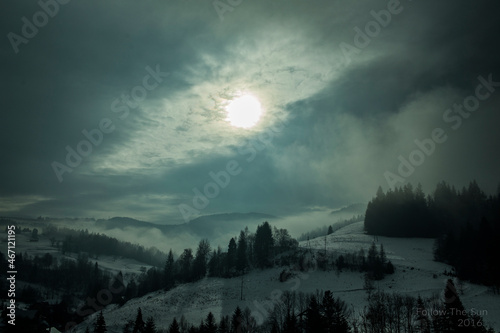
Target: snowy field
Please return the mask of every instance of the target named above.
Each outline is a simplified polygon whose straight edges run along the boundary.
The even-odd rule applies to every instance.
[[[39,256],[41,257],[47,253],[51,254],[53,258],[59,261],[62,259],[77,260],[78,255],[71,253],[63,254],[56,248],[51,246],[50,240],[46,236],[41,235],[38,242],[30,242],[30,234],[26,233],[16,234],[16,251],[17,255],[22,254],[27,254],[30,256]],[[148,269],[152,266],[132,259],[113,256],[99,256],[97,260],[93,258],[89,258],[89,261],[93,263],[98,262],[99,267],[113,275],[121,271],[126,276],[132,274],[141,274],[141,267]],[[2,240],[3,248],[6,249],[6,239]]]
[[[158,291],[130,301],[121,307],[115,305],[107,307],[103,312],[109,332],[121,332],[126,321],[135,318],[137,308],[141,306],[144,317],[153,316],[158,328],[168,328],[173,318],[184,315],[189,322],[197,325],[211,311],[218,321],[221,315],[230,315],[237,306],[249,308],[259,323],[264,319],[266,310],[281,293],[288,290],[308,293],[318,290],[332,290],[335,297],[339,297],[351,305],[354,312],[358,313],[366,304],[366,293],[363,289],[363,274],[355,272],[344,272],[340,274],[336,272],[312,271],[283,283],[278,280],[282,267],[263,271],[256,270],[245,276],[231,279],[207,278],[194,283],[182,285],[167,292]],[[425,297],[442,292],[447,276],[443,275],[444,270],[450,270],[450,266],[433,261],[432,249],[433,239],[378,237],[376,244],[383,244],[388,257],[394,263],[396,270],[395,274],[386,276],[384,280],[376,282],[375,286],[386,291]],[[500,330],[500,296],[494,295],[487,287],[464,283],[464,294],[460,296],[466,309],[483,311],[485,323]],[[363,234],[363,221],[345,227],[326,237],[326,250],[341,253],[357,251],[361,248],[368,249],[375,238]],[[308,241],[301,242],[299,246],[320,249],[325,248],[325,236]],[[84,332],[86,327],[92,328],[95,318],[96,313],[77,327],[77,332]],[[241,300],[241,289],[243,296]]]

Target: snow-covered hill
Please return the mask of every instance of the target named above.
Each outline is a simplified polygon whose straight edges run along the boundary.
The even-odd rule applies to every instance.
[[[352,306],[357,314],[366,304],[366,293],[363,289],[363,274],[356,272],[344,272],[339,274],[335,271],[324,272],[318,270],[300,274],[295,278],[283,283],[279,282],[279,274],[283,268],[275,268],[263,271],[257,270],[242,277],[230,279],[206,278],[198,282],[179,286],[167,292],[158,291],[130,301],[121,307],[115,305],[107,307],[103,312],[108,328],[108,332],[121,332],[126,321],[135,318],[137,308],[141,306],[144,317],[153,316],[158,328],[167,328],[174,317],[184,315],[189,322],[197,324],[211,311],[217,319],[222,315],[230,315],[238,304],[241,308],[248,307],[258,322],[264,320],[267,309],[272,305],[272,301],[285,291],[313,292],[318,289],[329,290]],[[447,276],[443,275],[444,270],[450,270],[450,266],[440,263],[434,262],[432,252],[433,239],[378,237],[376,244],[383,243],[388,257],[396,267],[395,273],[376,283],[376,287],[386,291],[425,297],[442,292]],[[466,309],[474,309],[482,312],[486,324],[493,326],[496,330],[500,330],[500,296],[492,294],[487,287],[464,283],[464,294],[460,296]],[[341,253],[357,251],[361,248],[367,250],[375,238],[363,233],[363,221],[345,227],[326,237],[326,250]],[[301,242],[299,246],[320,249],[325,249],[325,236],[308,241]],[[77,332],[83,332],[94,323],[96,313],[77,327]],[[241,300],[241,289],[243,296]]]

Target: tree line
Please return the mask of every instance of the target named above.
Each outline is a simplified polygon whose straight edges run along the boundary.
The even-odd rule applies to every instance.
[[[62,293],[71,294],[76,293],[82,296],[86,296],[95,295],[101,289],[108,288],[109,284],[117,278],[102,270],[96,261],[93,265],[86,254],[79,254],[76,259],[61,258],[58,260],[48,253],[41,256],[31,256],[26,253],[19,253],[16,258],[16,266],[18,273],[18,279],[31,284],[35,284],[49,288],[51,290]],[[0,252],[0,263],[5,263],[5,257]],[[28,301],[38,301],[38,296],[34,300],[31,296]],[[32,291],[28,285],[26,289]],[[40,296],[39,291],[35,295]]]
[[[438,183],[432,195],[425,195],[420,184],[414,189],[410,183],[385,192],[379,187],[375,196],[368,204],[366,212],[364,225],[365,231],[369,234],[396,237],[426,237],[435,238],[449,231],[458,231],[468,223],[478,226],[483,217],[489,221],[497,223],[500,217],[500,185],[496,194],[488,196],[481,190],[476,181],[472,181],[468,186],[458,190],[444,182]]]
[[[364,221],[364,215],[356,215],[349,219],[339,220],[339,221],[331,225],[320,227],[308,232],[302,234],[296,239],[299,241],[304,241],[326,235],[329,235],[342,228],[353,223],[357,222]]]
[[[230,238],[226,252],[220,248],[212,249],[208,240],[204,239],[200,241],[195,251],[190,248],[185,249],[176,259],[171,249],[167,255],[163,268],[152,267],[136,281],[132,280],[127,286],[126,299],[137,297],[162,288],[168,290],[179,284],[198,281],[206,276],[228,278],[242,275],[254,268],[261,269],[272,267],[276,264],[275,258],[289,252],[294,252],[298,247],[298,242],[290,236],[286,229],[271,228],[270,224],[266,221],[257,227],[256,232],[252,233],[247,229],[241,231],[238,237]]]
[[[279,298],[267,306],[266,318],[259,325],[249,308],[241,309],[238,305],[231,315],[222,315],[218,321],[211,311],[198,325],[187,322],[183,315],[180,319],[174,318],[168,327],[158,328],[153,317],[149,316],[145,321],[141,308],[137,309],[136,317],[127,321],[122,328],[122,333],[249,333],[253,332],[280,333],[345,333],[349,332],[360,333],[398,332],[405,333],[442,333],[446,332],[467,333],[494,333],[494,330],[486,325],[482,316],[483,312],[476,309],[466,310],[456,290],[453,280],[447,279],[442,296],[435,294],[427,298],[380,291],[369,291],[367,295],[367,305],[356,313],[344,300],[335,297],[330,290],[308,293],[289,291],[283,292]],[[93,325],[93,333],[103,333],[107,331],[104,317],[101,311]],[[85,331],[90,333],[90,328]]]
[[[99,233],[88,232],[88,230],[81,230],[77,231],[71,229],[50,227],[43,230],[43,232],[50,239],[52,246],[57,247],[63,254],[70,253],[87,253],[90,257],[95,258],[102,255],[117,256],[134,259],[141,262],[151,265],[161,267],[166,257],[165,253],[153,247],[149,248],[140,245],[122,241]]]
[[[168,254],[163,269],[153,267],[138,277],[137,281],[132,278],[127,285],[123,301],[142,296],[146,294],[160,289],[169,290],[180,284],[198,281],[206,276],[229,278],[245,274],[252,269],[263,269],[277,266],[294,267],[301,271],[309,270],[311,265],[325,271],[332,269],[341,272],[346,269],[353,271],[364,272],[368,280],[382,280],[386,274],[393,274],[395,269],[391,261],[387,259],[383,244],[378,247],[373,242],[367,252],[361,248],[358,252],[338,255],[319,250],[314,251],[298,248],[298,242],[291,237],[286,229],[272,229],[267,221],[258,226],[254,235],[247,230],[241,231],[239,237],[231,237],[226,252],[219,248],[212,250],[208,240],[201,240],[195,252],[189,248],[184,250],[176,260],[172,250]],[[285,280],[292,275],[286,268],[280,275],[280,280]]]
[[[480,188],[476,182],[472,181],[468,186],[458,190],[444,182],[439,183],[432,195],[425,197],[420,185],[414,190],[410,183],[393,191],[389,189],[385,194],[380,187],[375,197],[368,204],[364,225],[366,232],[370,234],[403,237],[431,237],[436,238],[434,253],[435,259],[449,264],[453,266],[459,278],[473,282],[485,284],[493,287],[496,292],[500,292],[500,269],[497,263],[496,253],[500,253],[500,187],[495,195],[486,195]]]

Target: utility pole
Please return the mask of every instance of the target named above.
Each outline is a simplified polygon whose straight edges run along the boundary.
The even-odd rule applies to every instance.
[[[240,300],[243,300],[243,288],[244,278],[242,275],[241,283],[240,296]]]

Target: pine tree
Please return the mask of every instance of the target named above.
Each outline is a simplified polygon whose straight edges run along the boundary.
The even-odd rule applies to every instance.
[[[230,324],[229,317],[227,316],[222,316],[220,321],[219,324],[218,333],[230,333]]]
[[[417,308],[416,312],[417,316],[416,318],[417,322],[417,327],[418,332],[423,333],[430,333],[430,323],[429,319],[425,314],[426,310],[422,299],[419,295],[417,301]]]
[[[205,330],[204,321],[202,318],[200,324],[198,327],[198,328],[197,332],[200,333],[205,333]]]
[[[366,271],[367,267],[366,261],[365,252],[363,248],[361,248],[358,253],[358,259],[360,267],[360,271]]]
[[[267,221],[257,227],[254,244],[254,248],[256,263],[260,268],[268,267],[272,266],[272,252],[274,244],[274,240],[272,234],[272,229]]]
[[[377,250],[375,243],[372,243],[372,244],[368,252],[367,265],[368,272],[371,279],[378,280],[382,279],[384,275],[385,268],[383,264],[382,263],[380,255],[378,251]]]
[[[122,332],[125,333],[131,333],[133,332],[134,322],[134,321],[130,319],[131,320],[128,320],[124,327]]]
[[[105,320],[102,312],[101,310],[97,318],[96,322],[94,326],[94,333],[103,333],[107,332],[107,330]]]
[[[290,312],[289,311],[286,315],[284,325],[282,332],[283,333],[300,333],[298,326],[297,318],[295,314],[296,313]]]
[[[208,263],[208,275],[211,277],[216,277],[220,276],[220,246],[218,250],[219,251],[213,250],[212,254]]]
[[[184,315],[181,315],[181,316],[178,322],[179,330],[184,333],[187,332],[192,325],[187,321]]]
[[[236,269],[243,274],[248,265],[247,260],[247,243],[245,233],[241,230],[238,242],[237,250]]]
[[[371,295],[371,294],[375,288],[373,280],[371,278],[369,273],[365,273],[364,276],[364,282],[363,289],[367,292],[368,296],[369,299]]]
[[[243,314],[241,309],[237,306],[232,316],[231,321],[231,333],[237,333],[241,332],[243,318]]]
[[[379,253],[381,264],[384,265],[387,263],[387,258],[384,248],[383,244],[380,244],[380,251]]]
[[[136,319],[134,324],[133,333],[142,333],[144,332],[145,324],[143,320],[141,307],[139,307],[137,312]]]
[[[305,319],[306,332],[322,333],[325,332],[324,321],[321,315],[320,310],[320,306],[318,302],[316,297],[313,295],[310,300],[309,305],[306,311],[306,321]]]
[[[236,242],[234,238],[231,238],[230,242],[229,242],[227,254],[226,258],[227,262],[227,269],[231,276],[231,274],[232,270],[236,267],[237,249],[237,247]]]
[[[329,235],[333,233],[333,229],[331,225],[328,227],[327,235]]]
[[[145,325],[144,332],[145,333],[157,333],[156,326],[153,317],[149,316],[147,320]]]
[[[196,255],[193,262],[192,270],[192,274],[193,280],[198,280],[206,276],[207,268],[207,259],[210,252],[210,246],[208,240],[204,239],[200,241],[197,250]]]
[[[169,328],[169,333],[180,333],[180,328],[178,323],[175,317],[174,318],[172,322],[172,323]]]
[[[391,261],[389,260],[386,265],[385,270],[385,274],[393,274],[395,270],[395,269]]]
[[[373,242],[369,249],[367,257],[367,265],[369,270],[373,270],[378,256],[378,252],[375,243]]]
[[[215,319],[211,311],[208,313],[203,329],[204,327],[204,333],[217,333],[217,326],[215,322]]]
[[[385,194],[381,186],[379,186],[376,193],[376,199],[379,201],[383,200],[384,198],[385,200]]]
[[[193,249],[185,249],[184,251],[179,258],[180,274],[180,279],[183,281],[191,281],[191,267],[193,259],[192,250]]]
[[[165,290],[167,290],[171,289],[174,285],[174,260],[172,251],[171,248],[168,254],[164,269],[163,276],[164,274],[164,286]]]
[[[126,300],[132,299],[133,298],[137,296],[138,292],[138,288],[136,283],[134,279],[132,278],[129,283],[128,283],[126,288],[125,295]]]
[[[324,294],[321,306],[325,323],[326,332],[334,332],[345,333],[349,331],[349,325],[346,317],[347,309],[347,305],[343,301],[339,299],[335,299],[331,291],[327,290]]]
[[[451,332],[462,332],[467,328],[463,326],[458,325],[467,318],[464,307],[459,297],[458,293],[454,284],[452,280],[448,278],[446,285],[444,295],[444,305],[445,309],[444,320],[444,325],[445,331],[447,330]]]

